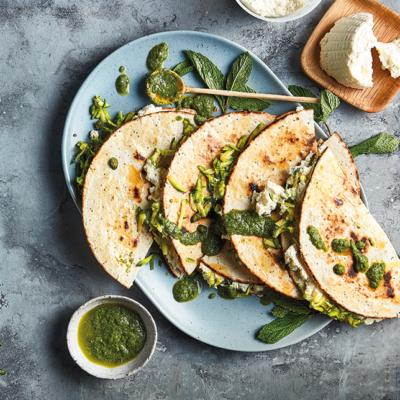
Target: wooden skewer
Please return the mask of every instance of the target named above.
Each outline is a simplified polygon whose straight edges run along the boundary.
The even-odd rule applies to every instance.
[[[185,87],[185,93],[191,93],[204,94],[217,95],[229,97],[236,97],[253,98],[284,101],[295,102],[306,103],[321,104],[321,98],[302,97],[290,96],[269,94],[251,93],[238,92],[234,91],[220,90],[209,89],[197,88]]]

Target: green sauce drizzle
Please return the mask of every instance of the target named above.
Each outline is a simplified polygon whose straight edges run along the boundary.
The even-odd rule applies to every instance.
[[[167,69],[161,69],[155,74],[149,76],[146,81],[146,92],[152,100],[158,104],[164,105],[168,104],[172,104],[178,100],[182,93],[182,86],[176,75],[171,71]]]
[[[198,273],[194,272],[193,274],[184,276],[175,283],[173,287],[173,296],[176,301],[180,303],[187,302],[194,300],[199,294],[201,289],[200,284],[194,276]]]
[[[78,343],[85,356],[91,361],[97,364],[109,367],[113,367],[127,363],[138,356],[145,344],[147,336],[145,325],[139,315],[131,309],[117,304],[108,303],[100,305],[86,313],[82,318],[79,324],[78,331]]]
[[[214,299],[216,297],[216,293],[212,293],[207,297],[210,299]]]
[[[126,67],[122,66],[119,68],[119,72],[121,73],[116,80],[115,85],[117,93],[122,96],[129,94],[130,90],[130,80],[128,75],[123,72],[125,72],[125,68]]]
[[[350,249],[350,241],[346,239],[334,239],[331,244],[332,249],[336,252],[341,253],[342,253],[348,249],[349,247]]]
[[[195,121],[197,125],[201,125],[208,119],[212,117],[214,110],[214,97],[210,95],[203,95],[199,95],[191,96],[184,97],[181,104],[185,108],[194,109],[197,113],[195,117]]]
[[[150,51],[147,58],[146,63],[148,69],[150,73],[160,69],[163,67],[163,63],[165,62],[168,57],[169,53],[169,47],[167,43],[163,42],[153,47]]]
[[[368,258],[360,253],[353,241],[351,241],[350,244],[351,250],[352,250],[355,261],[355,267],[354,267],[357,272],[361,272],[363,273],[367,271],[368,270],[369,264]]]
[[[237,298],[238,297],[238,293],[237,289],[233,287],[234,286],[220,284],[217,289],[218,292],[218,296],[226,300],[233,300]]]
[[[376,289],[380,284],[383,278],[385,270],[386,270],[386,264],[383,262],[374,262],[368,270],[366,274],[366,275],[369,280],[369,284],[371,288]]]
[[[343,264],[341,263],[336,264],[333,268],[333,272],[337,275],[344,275],[345,271],[345,268]]]
[[[205,255],[209,256],[213,256],[219,254],[223,247],[225,242],[226,241],[220,237],[225,233],[225,228],[221,217],[217,216],[212,222],[208,231],[207,237],[202,243],[202,251]]]
[[[308,235],[309,234],[312,244],[318,249],[322,250],[327,251],[327,247],[322,238],[319,232],[315,227],[310,225],[307,230]]]

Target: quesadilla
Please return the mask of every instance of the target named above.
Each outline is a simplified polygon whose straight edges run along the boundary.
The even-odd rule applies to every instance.
[[[195,232],[199,225],[210,226],[212,220],[208,216],[192,223],[193,217],[197,212],[192,209],[194,205],[190,196],[197,185],[202,187],[202,197],[210,198],[214,195],[210,192],[206,177],[200,170],[199,165],[205,171],[213,167],[213,162],[226,146],[237,146],[239,140],[245,136],[249,137],[261,122],[266,126],[270,124],[275,120],[275,116],[260,112],[234,112],[207,121],[182,144],[176,152],[167,174],[163,197],[163,211],[166,218],[176,224],[179,219],[182,204],[186,201],[192,206],[186,208],[185,217],[182,221],[183,230],[189,232]],[[187,274],[191,274],[199,265],[200,260],[203,256],[202,243],[187,246],[176,239],[172,239],[172,243],[183,268]],[[247,277],[247,282],[261,283],[257,278],[253,277],[242,267]],[[178,183],[181,190],[177,190],[176,185]],[[175,187],[171,182],[176,182]]]
[[[160,150],[169,149],[172,140],[179,142],[183,136],[185,119],[193,123],[195,112],[191,110],[171,111],[164,110],[160,112],[142,116],[123,125],[107,139],[94,158],[91,164],[84,184],[82,209],[84,226],[88,241],[93,253],[98,261],[108,273],[127,288],[131,286],[139,270],[136,264],[145,257],[153,241],[153,235],[145,228],[138,230],[136,212],[139,207],[145,209],[150,207],[151,203],[148,199],[149,195],[156,198],[161,197],[160,188],[164,177],[159,173],[145,167],[146,160],[152,155],[156,147]],[[112,169],[109,163],[112,158],[116,159],[118,165],[116,169]],[[150,182],[156,183],[154,187]]]
[[[283,187],[288,177],[287,169],[296,166],[311,152],[316,152],[316,142],[314,132],[313,110],[303,110],[298,112],[288,113],[265,129],[258,136],[239,157],[229,179],[224,198],[223,214],[227,214],[233,210],[239,210],[254,211],[254,205],[252,201],[253,193],[258,193],[264,190],[268,181],[279,187]],[[287,270],[281,267],[279,260],[284,257],[280,250],[266,249],[262,237],[252,236],[232,235],[230,239],[240,259],[247,268],[264,283],[281,293],[294,298],[302,298],[301,292],[294,283]]]
[[[315,281],[308,280],[312,285],[317,284],[312,293],[314,306],[319,304],[329,315],[328,306],[334,313],[333,317],[340,319],[340,313],[354,313],[352,317],[361,322],[373,322],[368,318],[389,318],[400,317],[400,262],[392,245],[382,229],[360,200],[357,190],[341,168],[332,151],[328,147],[317,162],[302,203],[299,231],[300,252]],[[343,267],[338,275],[337,264]],[[343,245],[339,249],[338,244]]]

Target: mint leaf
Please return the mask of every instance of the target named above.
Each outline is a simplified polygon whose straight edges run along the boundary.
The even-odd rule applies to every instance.
[[[339,98],[330,91],[328,90],[323,90],[321,94],[321,106],[324,119],[325,124],[326,123],[328,116],[339,106],[340,102]]]
[[[353,157],[354,158],[362,154],[374,153],[377,154],[390,153],[397,149],[400,142],[397,138],[392,135],[383,132],[357,145],[349,147],[349,149]]]
[[[278,317],[276,318],[281,318],[285,316],[289,313],[289,310],[281,306],[277,306],[273,308],[271,312],[273,316]]]
[[[185,60],[174,67],[173,70],[175,72],[181,77],[182,77],[187,74],[194,70],[194,68],[190,60]]]
[[[278,306],[282,307],[286,309],[290,312],[296,314],[302,314],[304,315],[313,313],[314,311],[308,307],[304,305],[299,301],[281,294],[270,288],[266,287],[263,292],[265,295],[269,296],[274,304]]]
[[[253,60],[250,54],[247,52],[242,54],[234,61],[226,79],[226,89],[234,91],[242,91],[239,89],[244,88],[252,72]],[[228,103],[229,103],[229,98],[227,99]]]
[[[291,333],[310,319],[312,315],[297,315],[289,314],[281,318],[278,318],[261,328],[257,336],[258,339],[264,342],[271,344],[275,343],[282,339]]]
[[[314,118],[315,122],[319,122],[324,121],[322,108],[320,104],[306,103],[299,103],[306,109],[313,109],[314,111]],[[304,97],[309,97],[316,98],[316,97],[310,90],[303,88],[299,86],[292,85],[288,87],[289,90],[293,96]]]
[[[189,50],[185,50],[186,53],[192,64],[208,88],[213,89],[224,90],[226,77],[208,58],[199,53]],[[221,96],[215,96],[223,111],[224,110],[226,101],[225,97]]]
[[[229,107],[235,110],[258,111],[262,111],[269,107],[270,105],[275,103],[262,99],[241,98],[239,97],[229,97]],[[244,87],[237,89],[237,91],[251,93],[257,93],[256,91],[247,85],[244,86]]]

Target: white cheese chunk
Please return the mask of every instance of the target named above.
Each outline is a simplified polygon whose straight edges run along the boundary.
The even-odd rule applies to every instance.
[[[276,207],[284,190],[281,186],[274,183],[268,180],[266,186],[263,191],[259,193],[253,191],[252,202],[256,204],[256,211],[260,216],[263,215],[269,216]]]
[[[162,111],[163,108],[161,107],[157,107],[152,104],[149,104],[141,109],[136,116],[141,117],[145,115],[155,113],[161,111]]]
[[[160,167],[159,169],[155,167],[150,160],[147,160],[143,168],[146,172],[146,179],[151,182],[154,186],[150,188],[150,194],[147,199],[157,202],[162,200],[162,192],[163,186],[167,172],[165,168]]]
[[[307,0],[241,0],[242,3],[249,9],[255,13],[262,16],[267,17],[279,17],[287,15],[294,12],[304,6]]]
[[[366,13],[354,14],[336,21],[334,26],[324,37],[320,42],[321,50],[320,63],[321,67],[328,75],[333,77],[340,83],[346,86],[358,89],[364,89],[373,86],[372,73],[373,73],[372,64],[372,56],[371,49],[376,46],[377,41],[372,31],[373,25],[373,18],[372,14]]]
[[[379,54],[379,58],[382,64],[382,69],[387,69],[390,71],[392,78],[398,78],[400,75],[400,38],[390,43],[377,43],[375,46]]]

